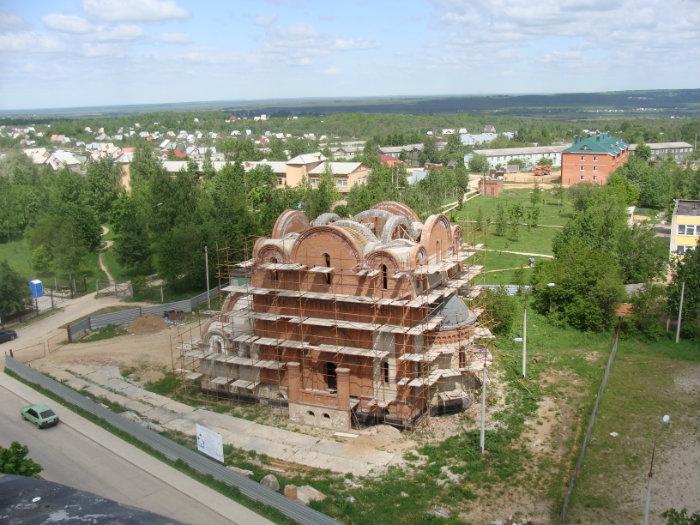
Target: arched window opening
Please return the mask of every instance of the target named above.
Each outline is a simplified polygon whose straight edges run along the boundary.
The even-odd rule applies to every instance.
[[[327,253],[323,253],[323,255],[325,263],[326,268],[331,268],[331,262],[330,255]],[[326,285],[330,285],[332,282],[332,276],[330,272],[324,273],[325,277]]]
[[[278,271],[277,270],[273,270],[271,274],[272,280],[276,283],[279,279]],[[270,259],[270,263],[275,264],[279,263],[278,262],[277,258],[273,257]]]
[[[309,410],[308,412],[307,410],[307,415],[313,417],[315,417],[315,413],[313,411]]]
[[[331,419],[329,414],[327,413],[323,413],[323,417],[326,419],[330,420]]]
[[[389,383],[389,363],[385,361],[386,362],[382,362],[382,374],[383,382],[385,383]]]
[[[381,272],[382,282],[382,288],[386,290],[387,288],[388,290],[388,269],[386,265],[382,264],[380,268]]]
[[[325,365],[325,372],[327,385],[329,390],[335,391],[337,388],[337,383],[336,364],[328,361]]]

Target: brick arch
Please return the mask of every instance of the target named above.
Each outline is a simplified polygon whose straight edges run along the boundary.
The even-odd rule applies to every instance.
[[[437,258],[441,258],[446,254],[451,253],[453,248],[452,243],[453,239],[452,234],[452,229],[449,221],[444,214],[436,214],[430,216],[424,225],[420,243],[425,249],[428,257]]]
[[[400,215],[405,217],[412,222],[420,222],[420,219],[416,212],[406,205],[396,201],[385,201],[374,204],[371,209],[385,210],[395,215]]]
[[[309,228],[310,224],[305,214],[301,211],[288,209],[283,212],[276,221],[272,231],[271,238],[282,238],[286,235],[293,232],[300,232]]]
[[[353,237],[342,228],[334,226],[318,226],[307,229],[298,236],[292,248],[290,257],[291,261],[310,266],[326,266],[325,253],[330,256],[330,265],[339,270],[348,270],[356,268],[362,261],[362,251]]]

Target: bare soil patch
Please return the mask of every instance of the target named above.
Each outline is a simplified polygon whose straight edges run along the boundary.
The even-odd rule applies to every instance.
[[[165,322],[163,318],[152,314],[147,314],[139,317],[127,325],[127,331],[132,334],[137,335],[148,334],[152,334],[163,330],[166,326]]]

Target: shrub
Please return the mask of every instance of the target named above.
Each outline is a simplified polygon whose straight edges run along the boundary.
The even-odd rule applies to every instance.
[[[489,290],[484,290],[481,297],[481,303],[484,309],[484,316],[492,321],[491,329],[494,333],[501,334],[507,334],[511,329],[516,313],[516,299],[506,293],[505,289],[501,288],[495,291]]]

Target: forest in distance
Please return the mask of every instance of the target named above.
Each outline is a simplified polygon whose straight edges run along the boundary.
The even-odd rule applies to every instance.
[[[348,97],[256,100],[240,101],[234,100],[148,104],[116,105],[112,106],[13,110],[0,110],[0,123],[23,123],[27,119],[104,117],[158,112],[223,111],[248,116],[263,113],[275,116],[306,115],[324,115],[349,112],[370,113],[400,113],[421,115],[469,112],[507,115],[570,118],[589,118],[601,112],[623,111],[628,114],[682,115],[689,116],[700,114],[700,89],[662,89],[589,93],[490,95],[401,96],[391,97]]]

